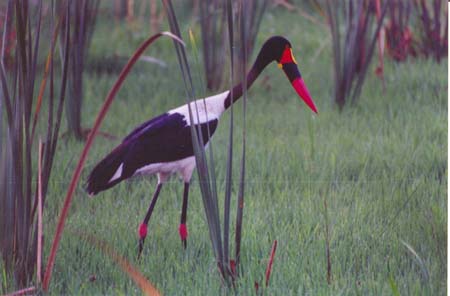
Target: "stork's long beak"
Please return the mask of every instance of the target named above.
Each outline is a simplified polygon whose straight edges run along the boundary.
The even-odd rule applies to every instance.
[[[291,81],[292,86],[293,86],[297,93],[303,100],[311,109],[313,111],[317,114],[318,114],[318,112],[314,102],[311,97],[309,91],[306,86],[306,85],[301,77],[297,77],[294,81]]]
[[[279,67],[283,70],[290,81],[293,87],[297,93],[310,108],[313,111],[317,114],[318,112],[314,102],[312,99],[308,89],[302,78],[296,62],[294,57],[293,57],[291,48],[286,48],[283,53],[283,55],[280,60]]]

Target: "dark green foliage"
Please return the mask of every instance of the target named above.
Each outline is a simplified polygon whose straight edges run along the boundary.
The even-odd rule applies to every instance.
[[[40,49],[40,40],[42,17],[42,0],[35,4],[31,4],[27,1],[9,1],[6,13],[6,19],[11,18],[16,34],[16,45],[13,51],[15,62],[9,69],[5,68],[4,59],[4,52],[2,48],[0,75],[2,83],[0,96],[1,100],[1,107],[0,128],[1,137],[0,166],[0,238],[0,249],[6,273],[14,278],[17,287],[25,287],[32,279],[36,271],[37,225],[36,217],[37,197],[37,171],[35,164],[38,157],[37,145],[32,133],[32,109],[35,104],[42,100],[42,95],[36,96],[34,91],[37,75],[38,53]],[[47,118],[39,118],[45,128],[38,132],[38,137],[43,138],[44,144],[42,174],[42,190],[44,203],[49,183],[57,142],[62,113],[66,87],[68,63],[68,39],[66,35],[62,42],[66,45],[66,50],[63,54],[61,74],[60,67],[54,67],[53,57],[50,53],[50,64],[49,93],[46,112]],[[46,25],[50,25],[49,31],[56,35],[59,27],[55,25],[55,21],[52,17]],[[61,20],[66,12],[64,3],[61,10],[56,12],[56,17]],[[12,28],[5,26],[2,33],[4,38]],[[62,77],[57,82],[54,77],[56,73]],[[69,23],[65,22],[64,26],[69,30]],[[50,52],[55,47],[52,42]],[[0,289],[6,289],[1,284]],[[39,114],[36,110],[35,117]]]

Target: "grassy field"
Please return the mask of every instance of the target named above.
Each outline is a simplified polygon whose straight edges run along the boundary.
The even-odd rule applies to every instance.
[[[237,290],[240,295],[254,295],[254,281],[262,282],[271,244],[277,238],[278,244],[268,295],[392,295],[397,288],[401,295],[445,295],[447,283],[447,60],[439,65],[430,60],[411,60],[404,64],[386,63],[386,92],[382,92],[380,82],[371,71],[358,104],[339,112],[332,104],[332,77],[330,40],[327,28],[314,25],[297,15],[272,9],[264,18],[256,48],[271,35],[284,35],[292,42],[295,55],[305,80],[319,109],[319,116],[314,116],[298,98],[280,70],[272,63],[263,74],[269,80],[258,79],[249,93],[247,120],[247,177],[242,248],[242,276],[239,280]],[[138,287],[104,254],[75,233],[79,231],[92,234],[105,241],[137,267],[164,295],[202,295],[227,294],[221,283],[211,247],[198,184],[195,176],[192,187],[188,215],[189,238],[186,251],[182,249],[177,230],[182,199],[182,182],[174,177],[163,189],[150,224],[142,260],[137,262],[137,228],[144,216],[157,179],[133,179],[90,199],[80,185],[73,203],[58,255],[50,290],[52,295],[140,294]],[[136,125],[184,102],[184,90],[172,43],[169,39],[162,39],[146,53],[163,60],[169,65],[164,69],[152,64],[140,63],[129,77],[113,105],[101,129],[117,136],[117,140],[97,139],[92,149],[82,179],[84,183],[89,170]],[[64,196],[83,144],[69,139],[60,143],[45,211],[45,248],[48,252]],[[128,57],[148,33],[147,25],[119,26],[102,17],[95,32],[90,59],[91,63],[113,55]],[[85,75],[86,96],[83,115],[85,128],[91,126],[102,102],[118,74],[101,72],[93,66]],[[219,197],[223,199],[229,114],[224,114],[212,145],[216,157]],[[327,284],[326,227],[328,223],[332,272],[331,284]],[[240,141],[242,105],[236,104],[236,144]],[[200,29],[193,27],[198,36]],[[188,26],[182,28],[185,35]]]

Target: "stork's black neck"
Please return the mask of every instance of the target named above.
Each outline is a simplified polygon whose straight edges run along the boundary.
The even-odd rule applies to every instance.
[[[246,89],[248,90],[259,75],[262,71],[273,59],[269,59],[266,54],[264,50],[261,50],[255,62],[250,70],[247,75],[246,84]],[[236,101],[242,96],[243,92],[243,81],[233,87],[230,91],[224,102],[225,109],[227,109]]]

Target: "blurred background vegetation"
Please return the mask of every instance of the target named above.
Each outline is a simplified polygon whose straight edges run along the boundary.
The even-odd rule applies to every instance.
[[[276,239],[280,245],[268,294],[415,294],[442,295],[446,293],[447,219],[447,99],[448,5],[440,0],[344,0],[282,0],[248,1],[246,18],[239,19],[243,1],[229,1],[233,5],[235,82],[241,77],[245,54],[250,65],[261,44],[271,35],[284,35],[290,40],[302,74],[319,108],[319,117],[311,117],[298,102],[292,102],[292,91],[275,67],[268,67],[249,94],[247,121],[246,207],[243,240],[243,268],[237,286],[242,294],[254,293],[254,282],[263,283],[264,268],[272,242]],[[130,56],[149,35],[170,29],[162,2],[154,0],[74,1],[9,1],[0,2],[0,253],[0,293],[30,287],[40,289],[42,275],[45,271],[38,258],[47,258],[64,194],[83,145],[105,96]],[[184,254],[178,246],[175,228],[181,193],[175,185],[168,189],[159,207],[159,224],[153,226],[147,255],[141,263],[134,259],[137,218],[148,203],[150,181],[125,183],[93,200],[87,200],[79,187],[56,263],[50,294],[141,293],[91,243],[72,234],[80,230],[96,233],[136,266],[165,294],[209,294],[223,289],[209,245],[200,198],[192,198],[193,243]],[[87,171],[135,125],[183,103],[185,93],[172,42],[160,40],[142,56],[112,106],[87,164]],[[230,44],[225,1],[172,1],[189,60],[198,97],[230,88]],[[219,196],[225,191],[227,128],[226,124],[221,126],[213,143]],[[241,130],[244,109],[236,106],[235,128]],[[198,40],[199,53],[194,52],[187,35],[190,28]],[[237,32],[239,26],[247,28],[244,41]],[[200,196],[199,186],[195,186],[191,196]],[[235,133],[235,143],[242,143],[242,135]],[[222,120],[228,123],[229,113]]]

